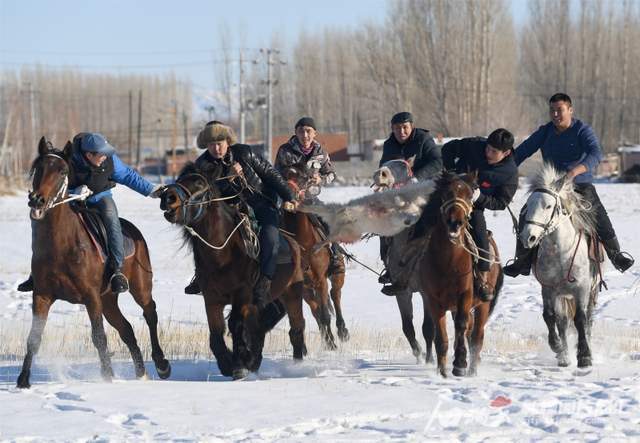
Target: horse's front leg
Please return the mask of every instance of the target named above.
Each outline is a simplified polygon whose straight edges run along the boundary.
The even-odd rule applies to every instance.
[[[413,324],[413,315],[412,292],[406,291],[395,297],[400,312],[402,324],[402,330],[409,343],[413,353],[414,357],[416,357],[417,362],[419,362],[422,355],[422,350],[415,336],[415,330]]]
[[[555,311],[552,300],[553,300],[551,294],[545,294],[544,289],[542,293],[543,297],[543,318],[548,329],[548,342],[550,347],[553,352],[557,354],[561,351],[561,345],[556,329],[556,318]]]
[[[473,293],[468,290],[462,297],[458,305],[455,316],[454,321],[455,328],[454,355],[453,369],[452,373],[456,376],[462,376],[466,375],[467,361],[466,335],[472,301]]]
[[[432,303],[430,303],[431,308],[432,318],[434,320],[436,328],[435,341],[435,346],[437,358],[438,370],[442,377],[447,377],[446,370],[446,357],[448,350],[448,337],[446,327],[446,310]]]
[[[290,326],[289,335],[293,350],[293,358],[296,360],[302,360],[307,353],[307,350],[304,338],[305,322],[302,305],[302,294],[304,290],[304,286],[302,282],[298,282],[292,284],[284,293],[282,297],[285,304]]]
[[[224,304],[210,301],[205,295],[205,307],[210,334],[210,347],[216,359],[219,368],[222,375],[231,377],[233,372],[232,355],[224,340],[225,324],[223,312]]]
[[[329,289],[327,280],[324,275],[318,276],[314,275],[314,279],[317,278],[315,285],[315,291],[319,296],[321,300],[319,314],[317,318],[324,345],[328,350],[335,350],[337,347],[331,328],[331,314],[329,306]]]
[[[50,297],[38,294],[34,294],[32,308],[32,324],[28,338],[27,345],[27,352],[23,364],[22,369],[17,381],[17,388],[26,389],[30,388],[30,370],[34,356],[36,355],[39,349],[44,328],[46,324],[48,313],[53,301]]]
[[[469,341],[471,360],[467,375],[472,376],[477,375],[477,369],[481,359],[480,356],[483,346],[484,338],[484,331],[485,325],[489,317],[489,312],[490,308],[489,303],[484,303],[476,307],[472,316],[473,323],[471,333],[468,341]]]
[[[588,367],[592,365],[592,359],[589,342],[589,321],[587,314],[586,307],[581,304],[577,303],[574,322],[578,335],[577,358],[577,364],[579,368]],[[580,300],[577,296],[575,300]]]
[[[435,334],[435,329],[436,327],[429,308],[429,304],[426,296],[422,293],[423,305],[423,316],[422,332],[425,339],[426,345],[426,349],[425,362],[429,364],[434,362],[433,353],[433,345]]]
[[[90,321],[92,330],[92,341],[98,352],[101,365],[101,375],[106,382],[111,382],[113,376],[113,372],[110,355],[108,351],[107,340],[104,328],[102,300],[98,292],[88,296],[85,304]]]

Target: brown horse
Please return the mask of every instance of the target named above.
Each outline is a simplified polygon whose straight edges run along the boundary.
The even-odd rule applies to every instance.
[[[345,281],[344,257],[342,257],[342,267],[328,275],[331,257],[328,247],[316,247],[327,239],[319,232],[318,220],[312,222],[313,215],[300,212],[295,213],[285,213],[282,222],[283,229],[294,234],[303,251],[304,261],[308,265],[305,271],[305,291],[304,298],[310,307],[317,322],[326,347],[330,349],[336,349],[335,341],[331,328],[331,308],[327,278],[331,281],[330,297],[335,309],[337,334],[341,341],[349,340],[349,333],[343,317],[341,305],[341,291]],[[309,175],[297,167],[288,167],[284,174],[297,199],[303,201],[311,189],[313,190]]]
[[[228,197],[221,197],[216,181],[230,179],[226,177],[220,178],[216,168],[201,170],[193,164],[187,164],[174,184],[168,186],[161,200],[161,208],[165,211],[164,216],[169,222],[183,226],[185,240],[191,247],[194,255],[196,275],[202,289],[210,333],[210,346],[222,375],[243,378],[247,370],[255,372],[260,366],[265,335],[267,331],[261,314],[251,302],[253,289],[259,273],[258,262],[248,254],[240,229],[244,223],[249,223],[248,218],[240,213],[236,207],[227,203]],[[291,327],[289,334],[293,349],[294,359],[302,359],[307,350],[304,341],[305,324],[302,307],[303,275],[300,248],[294,240],[287,239],[292,258],[289,264],[279,264],[271,288],[271,298],[281,297],[285,304]],[[225,325],[223,311],[226,305],[232,305],[229,323],[233,344],[233,351],[229,350],[224,341]]]
[[[440,374],[446,378],[446,356],[448,348],[448,338],[446,328],[446,312],[451,310],[455,326],[455,356],[453,364],[453,375],[460,376],[467,374],[467,350],[465,336],[469,339],[471,351],[471,362],[468,375],[476,375],[484,338],[484,327],[496,303],[502,284],[503,276],[494,239],[490,238],[493,255],[489,280],[495,286],[494,299],[490,302],[483,302],[475,295],[474,282],[473,255],[477,255],[468,241],[469,218],[472,210],[471,199],[475,182],[475,176],[467,174],[459,176],[446,172],[438,181],[435,192],[431,197],[434,201],[426,207],[440,207],[436,224],[431,229],[429,241],[419,266],[420,290],[424,302],[428,304],[430,313],[436,328],[423,328],[426,334],[427,354],[431,353],[434,331],[438,367]]]
[[[84,304],[90,319],[92,330],[92,340],[98,351],[103,379],[111,381],[113,373],[102,316],[118,331],[121,338],[130,350],[137,378],[146,376],[143,358],[131,326],[118,307],[118,296],[110,291],[103,263],[79,215],[66,204],[69,176],[72,172],[70,160],[72,145],[68,141],[63,151],[55,150],[43,136],[38,147],[38,156],[32,165],[33,181],[33,190],[29,195],[34,234],[33,253],[31,269],[34,281],[32,312],[33,318],[27,344],[27,352],[17,383],[18,388],[30,388],[30,370],[33,358],[38,351],[50,308],[55,300],[61,299],[76,304]],[[141,233],[131,224],[122,219],[124,231],[134,240],[135,254],[125,260],[123,272],[129,280],[130,292],[135,300],[141,307],[150,332],[152,355],[158,374],[162,378],[169,378],[171,368],[158,342],[157,327],[158,320],[155,303],[152,298],[152,272],[147,246]]]

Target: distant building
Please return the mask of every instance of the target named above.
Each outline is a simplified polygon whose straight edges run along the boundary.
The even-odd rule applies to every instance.
[[[632,146],[623,146],[618,148],[617,150],[620,155],[621,163],[621,167],[622,171],[626,171],[630,169],[636,165],[640,165],[640,145],[634,145]]]

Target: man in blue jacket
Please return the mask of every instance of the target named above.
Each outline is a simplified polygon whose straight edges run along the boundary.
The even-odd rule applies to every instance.
[[[551,121],[539,128],[514,151],[516,164],[519,164],[540,149],[544,161],[552,163],[557,170],[566,171],[566,178],[575,181],[575,190],[591,203],[595,212],[597,235],[603,243],[608,256],[612,263],[621,273],[633,265],[634,259],[628,253],[622,252],[615,232],[607,213],[601,202],[593,184],[593,172],[601,160],[602,154],[599,142],[592,128],[578,119],[574,118],[571,98],[565,93],[556,93],[549,99],[549,106]],[[516,257],[513,263],[504,267],[504,273],[512,277],[529,274],[533,254],[517,240]]]
[[[70,161],[72,174],[69,178],[69,188],[73,194],[90,195],[86,200],[87,206],[94,208],[98,211],[104,223],[106,229],[109,252],[109,259],[108,268],[111,272],[110,287],[114,293],[126,292],[129,288],[127,278],[122,272],[122,268],[124,261],[124,253],[123,236],[116,206],[112,196],[111,189],[118,183],[126,186],[143,195],[155,198],[159,197],[163,186],[155,186],[141,176],[134,170],[122,162],[104,136],[98,133],[80,133],[73,138],[73,153]],[[25,292],[33,291],[33,281],[31,275],[28,280],[19,285],[18,290]]]

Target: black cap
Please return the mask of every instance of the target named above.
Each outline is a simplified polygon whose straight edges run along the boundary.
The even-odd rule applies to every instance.
[[[295,125],[295,129],[299,128],[297,127],[305,126],[313,128],[315,130],[317,130],[314,120],[310,117],[303,117],[299,119]]]
[[[409,123],[413,123],[413,117],[411,113],[409,112],[399,112],[393,116],[391,120],[391,124],[399,124],[409,122]]]

